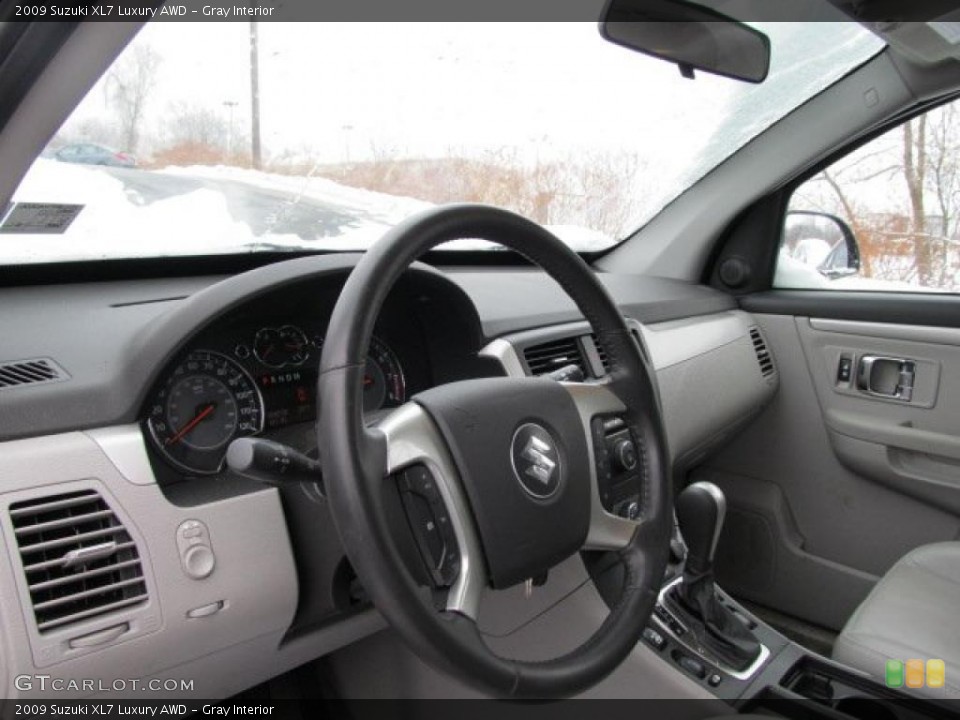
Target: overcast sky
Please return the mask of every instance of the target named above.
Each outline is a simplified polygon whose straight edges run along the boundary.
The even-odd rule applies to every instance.
[[[697,153],[731,103],[768,91],[773,83],[758,88],[702,74],[694,83],[680,77],[676,67],[601,41],[595,23],[422,23],[358,23],[259,23],[260,42],[262,133],[268,154],[308,147],[326,159],[365,158],[375,146],[411,155],[441,155],[464,148],[518,146],[526,152],[551,153],[554,147],[636,150],[656,164],[682,164]],[[181,102],[209,107],[229,117],[228,101],[238,103],[233,112],[236,131],[249,132],[249,25],[243,22],[217,23],[151,23],[134,42],[150,43],[164,58],[148,108],[149,122],[158,128],[168,121],[171,104]],[[856,36],[855,26],[840,28],[823,23],[803,42],[812,57],[818,55],[818,43],[830,50]],[[786,23],[770,27],[776,50],[774,69],[798,32]],[[103,92],[90,109],[103,112]]]

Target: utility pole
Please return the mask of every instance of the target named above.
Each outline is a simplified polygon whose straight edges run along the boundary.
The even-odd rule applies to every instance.
[[[234,109],[238,106],[238,101],[228,101],[223,101],[223,105],[229,109],[229,118],[227,142],[227,152],[228,156],[232,156],[233,152],[233,138],[234,116]]]
[[[252,168],[259,170],[262,164],[261,156],[260,111],[259,78],[258,22],[250,21],[250,50],[251,114],[251,138]]]

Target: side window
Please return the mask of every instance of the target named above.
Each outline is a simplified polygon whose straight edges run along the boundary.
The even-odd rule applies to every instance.
[[[960,100],[932,110],[892,129],[838,161],[800,186],[791,199],[783,233],[774,286],[783,288],[960,293]]]

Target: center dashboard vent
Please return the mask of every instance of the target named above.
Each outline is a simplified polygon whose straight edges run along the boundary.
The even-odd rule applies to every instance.
[[[771,376],[775,373],[775,369],[772,356],[758,327],[751,327],[749,331],[751,341],[755,351],[762,376],[766,378]]]
[[[570,365],[577,365],[587,375],[587,370],[583,351],[579,341],[576,337],[568,337],[524,348],[524,358],[531,375],[538,376],[545,375]]]
[[[41,633],[82,620],[86,620],[144,602],[147,598],[147,588],[136,544],[114,512],[95,489],[73,492],[10,504],[9,512],[38,629]]]

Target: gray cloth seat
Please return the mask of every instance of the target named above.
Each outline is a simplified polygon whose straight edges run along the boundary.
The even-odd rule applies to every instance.
[[[880,581],[848,621],[835,645],[833,656],[835,660],[868,672],[883,684],[886,660],[942,659],[946,666],[946,687],[942,689],[925,688],[906,691],[941,698],[960,698],[960,542],[946,542],[919,547],[897,562]]]

